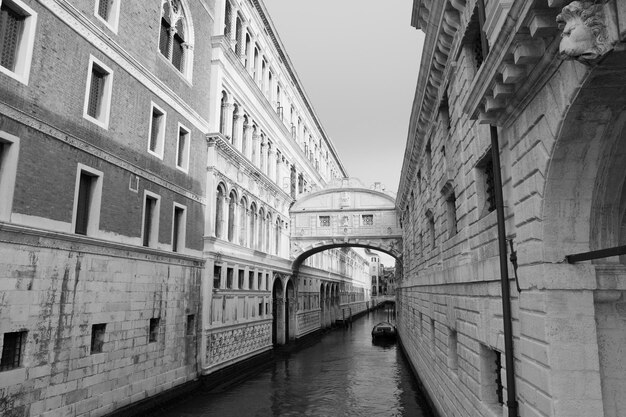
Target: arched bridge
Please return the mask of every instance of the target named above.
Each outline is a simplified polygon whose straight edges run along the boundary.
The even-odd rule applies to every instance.
[[[395,207],[395,198],[381,190],[365,188],[356,179],[345,179],[327,188],[304,196],[293,204],[290,210],[291,226],[291,257],[294,261],[294,269],[297,269],[306,258],[314,254],[328,249],[347,246],[368,248],[381,251],[401,261],[402,251],[402,233]]]

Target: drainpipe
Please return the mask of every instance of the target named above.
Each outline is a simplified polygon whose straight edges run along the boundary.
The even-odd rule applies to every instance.
[[[504,334],[507,390],[507,399],[506,403],[509,417],[518,417],[518,403],[516,399],[516,393],[513,342],[510,292],[507,257],[507,247],[503,197],[501,173],[498,134],[496,126],[490,125],[490,131],[495,195],[496,205],[500,267]]]

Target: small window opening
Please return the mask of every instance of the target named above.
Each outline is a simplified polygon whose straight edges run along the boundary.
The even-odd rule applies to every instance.
[[[105,337],[106,323],[96,324],[92,325],[91,344],[91,351],[90,349],[91,354],[103,352],[104,338]]]

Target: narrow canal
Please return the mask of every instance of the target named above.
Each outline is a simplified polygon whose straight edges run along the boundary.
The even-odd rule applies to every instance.
[[[386,320],[388,312],[381,309],[355,320],[351,328],[329,332],[318,341],[294,353],[278,356],[265,370],[241,383],[224,389],[208,392],[200,390],[178,403],[171,404],[158,416],[181,417],[209,416],[230,417],[300,416],[367,417],[393,416],[432,417],[412,375],[408,364],[397,345],[377,346],[372,343],[370,331],[375,324]]]

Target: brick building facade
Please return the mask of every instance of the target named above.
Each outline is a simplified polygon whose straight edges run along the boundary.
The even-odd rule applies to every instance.
[[[626,411],[623,394],[626,384],[623,349],[626,337],[624,256],[617,251],[597,255],[597,259],[578,262],[574,254],[624,246],[624,134],[626,62],[624,51],[626,5],[621,1],[589,1],[415,0],[412,24],[426,35],[397,202],[404,222],[404,274],[398,285],[400,336],[412,363],[437,410],[444,416],[504,416],[516,412],[521,416],[620,416]],[[507,353],[499,255],[505,256],[510,287],[512,322],[512,348]],[[495,138],[501,167],[506,254],[499,247],[495,163],[491,148]],[[515,369],[506,369],[506,354],[512,354]],[[513,253],[518,257],[515,267],[508,259]],[[515,404],[507,401],[508,393],[514,393]],[[506,382],[511,374],[514,387]]]

